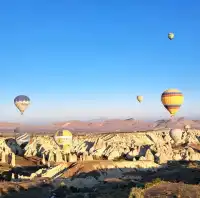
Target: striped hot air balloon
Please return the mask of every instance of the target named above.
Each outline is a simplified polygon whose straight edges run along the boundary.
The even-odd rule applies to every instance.
[[[67,152],[71,146],[72,144],[72,133],[68,130],[59,130],[55,133],[54,138],[54,139],[57,144],[61,149],[62,150],[65,152]]]
[[[18,145],[21,146],[23,144],[29,143],[30,139],[30,135],[29,134],[22,131],[22,128],[21,130],[18,126],[14,131],[15,135],[15,138]]]
[[[143,100],[143,96],[139,95],[141,96],[137,96],[138,103],[139,101],[141,103]]]
[[[165,91],[164,91],[161,96],[161,100],[165,108],[167,109],[171,116],[173,116],[177,113],[184,101],[184,97],[182,93],[179,90],[175,89],[169,89]]]
[[[27,109],[30,104],[30,98],[28,96],[22,95],[17,96],[14,100],[14,103],[15,105],[21,113],[23,116],[24,111]]]

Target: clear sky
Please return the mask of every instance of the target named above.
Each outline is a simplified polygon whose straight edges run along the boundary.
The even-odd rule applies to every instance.
[[[116,0],[8,0],[0,2],[0,65],[1,69],[0,86],[1,94],[0,109],[0,120],[15,121],[20,120],[20,115],[13,103],[14,97],[21,94],[29,96],[33,102],[25,113],[23,121],[83,119],[89,119],[101,117],[131,117],[141,119],[168,117],[168,112],[162,107],[160,96],[163,91],[169,88],[179,88],[185,96],[185,102],[177,116],[199,116],[200,98],[200,83],[199,79],[200,73],[200,2],[196,0],[191,1],[187,0],[177,1],[171,0],[165,1],[157,0],[151,1],[147,0],[139,1],[128,0],[124,1]],[[144,102],[139,105],[136,100],[136,95],[144,95]],[[175,32],[175,39],[171,41],[167,38],[168,32]]]

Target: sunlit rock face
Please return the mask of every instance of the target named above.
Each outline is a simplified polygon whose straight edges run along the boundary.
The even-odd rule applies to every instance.
[[[167,160],[171,160],[175,155],[176,157],[180,154],[174,155],[173,152],[174,152],[172,148],[174,144],[187,142],[188,143],[199,144],[200,131],[194,130],[190,128],[187,132],[181,129],[173,129],[171,130],[167,129],[152,131],[133,133],[124,133],[90,134],[79,136],[74,135],[72,144],[68,154],[70,154],[67,158],[51,136],[41,136],[33,137],[31,141],[27,145],[24,149],[25,156],[36,156],[45,158],[50,161],[61,162],[67,160],[73,162],[80,160],[84,160],[103,159],[115,160],[118,158],[122,158],[125,160],[133,160],[138,159],[143,156],[149,160],[160,162],[158,161],[163,162]],[[4,144],[4,147],[8,148],[7,150],[11,148],[14,152],[21,150],[14,144],[10,140],[8,145]],[[183,156],[186,154],[182,154],[179,156]],[[5,142],[2,138],[2,143]]]

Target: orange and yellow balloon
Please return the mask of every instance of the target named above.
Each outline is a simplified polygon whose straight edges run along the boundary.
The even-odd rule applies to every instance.
[[[171,116],[173,116],[177,113],[184,101],[184,97],[182,93],[179,90],[175,89],[169,89],[165,91],[164,91],[161,96],[161,99],[162,103],[166,109],[167,109]]]
[[[138,103],[139,101],[141,103],[143,100],[143,96],[137,96]]]

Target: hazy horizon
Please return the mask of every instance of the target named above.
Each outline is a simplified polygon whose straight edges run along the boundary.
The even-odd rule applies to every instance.
[[[176,2],[170,0],[165,2],[157,0],[153,2],[149,1],[98,1],[41,1],[37,0],[31,1],[21,1],[5,1],[1,3],[0,10],[1,35],[0,40],[1,45],[0,52],[1,75],[0,82],[1,97],[0,104],[0,121],[42,123],[77,119],[82,120],[88,120],[100,117],[114,118],[131,117],[135,119],[148,120],[169,119],[169,114],[161,103],[160,98],[162,92],[169,88],[177,88],[184,94],[185,100],[176,117],[183,117],[200,118],[199,108],[200,86],[198,82],[200,71],[200,61],[199,57],[200,45],[200,30],[199,26],[200,14],[199,10],[200,2],[190,3],[186,1]],[[29,96],[32,103],[22,117],[12,102],[16,96],[22,94]],[[140,105],[136,99],[136,95],[144,95],[144,100]],[[169,32],[174,32],[175,38],[171,42],[167,37]]]
[[[133,117],[110,117],[104,118],[100,117],[86,118],[80,118],[76,117],[69,119],[71,118],[63,119],[53,119],[31,120],[11,120],[0,120],[0,123],[6,122],[11,123],[17,123],[35,125],[46,125],[50,124],[66,122],[71,121],[75,121],[90,122],[99,122],[109,120],[115,120],[119,119],[120,120],[124,120],[132,118],[133,119],[142,121],[147,122],[154,122],[160,120],[170,120],[170,118],[166,116],[167,117],[150,118],[151,119],[147,118],[136,119]],[[184,119],[189,120],[200,120],[200,116],[196,117],[184,117]],[[176,120],[183,117],[175,117],[174,120]]]

